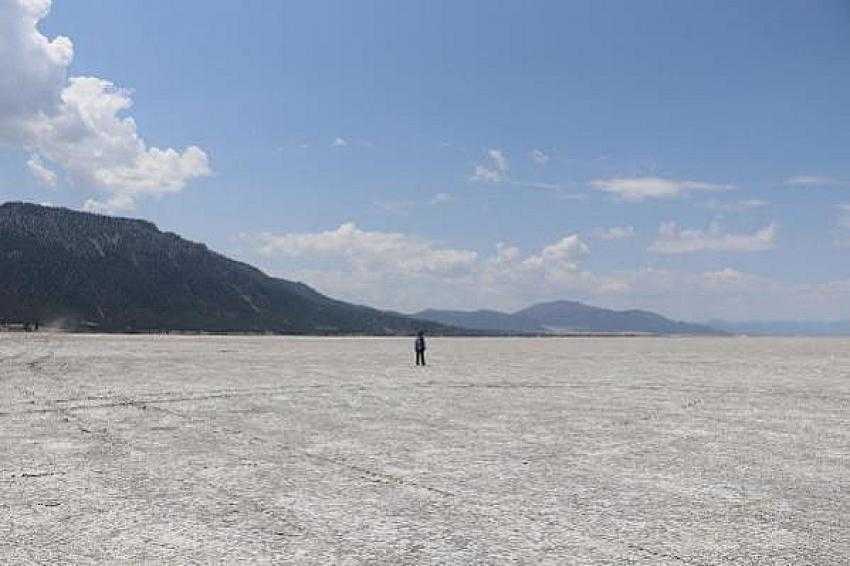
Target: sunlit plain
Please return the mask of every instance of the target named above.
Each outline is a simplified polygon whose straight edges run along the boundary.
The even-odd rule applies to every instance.
[[[427,368],[413,367],[412,339],[0,334],[0,562],[74,562],[122,560],[181,563],[243,560],[300,562],[456,563],[677,564],[843,564],[850,552],[850,341],[822,339],[663,338],[430,339]]]

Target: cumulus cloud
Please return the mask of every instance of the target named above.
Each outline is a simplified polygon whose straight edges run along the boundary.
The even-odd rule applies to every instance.
[[[580,239],[578,235],[574,234],[565,237],[557,242],[547,246],[542,249],[539,254],[532,255],[523,260],[522,265],[533,268],[542,267],[549,265],[558,264],[571,270],[577,270],[579,261],[589,253],[589,249],[585,243]]]
[[[777,226],[772,223],[751,234],[740,234],[724,233],[717,223],[712,223],[707,230],[691,229],[683,229],[674,222],[667,222],[660,226],[657,239],[649,248],[652,252],[660,254],[679,254],[710,251],[737,253],[765,251],[775,247],[777,232]]]
[[[352,223],[346,223],[333,230],[310,233],[265,234],[243,235],[243,241],[265,261],[278,261],[286,265],[284,276],[304,280],[335,296],[389,308],[414,310],[422,306],[439,304],[460,307],[474,297],[491,305],[519,304],[544,295],[550,297],[585,295],[594,290],[602,293],[615,289],[615,283],[605,278],[595,277],[581,267],[590,250],[577,234],[570,234],[534,252],[524,254],[518,247],[503,243],[498,243],[492,253],[483,255],[473,250],[443,246],[431,241],[400,233],[363,230]]]
[[[595,230],[593,234],[596,239],[607,241],[621,240],[633,238],[635,235],[635,230],[634,226],[628,225],[623,226],[617,226],[606,228],[600,228]]]
[[[331,145],[333,146],[331,147],[344,147],[348,146],[348,141],[345,139],[341,137],[336,137],[333,141]]]
[[[509,166],[506,155],[500,149],[488,149],[485,161],[476,165],[470,180],[481,182],[494,183],[499,183],[505,181],[508,177]]]
[[[36,154],[30,156],[30,157],[26,164],[32,176],[41,184],[48,187],[55,187],[59,178],[56,173],[45,166],[40,156]]]
[[[530,157],[533,162],[538,165],[543,165],[547,164],[551,157],[545,152],[539,149],[535,149],[530,152]]]
[[[266,233],[250,238],[263,255],[279,255],[295,258],[323,257],[346,261],[353,268],[367,271],[376,269],[389,270],[408,274],[427,273],[449,274],[462,272],[477,260],[477,254],[473,251],[438,247],[429,242],[398,233],[361,230],[353,223],[344,223],[335,230],[313,233],[275,235]]]
[[[0,135],[4,142],[17,144],[20,140],[20,131],[22,118],[33,116],[56,103],[66,80],[66,69],[73,57],[73,44],[69,38],[60,36],[50,40],[37,30],[37,23],[48,14],[51,4],[50,0],[4,0],[0,5],[0,127]]]
[[[178,192],[191,180],[211,174],[207,153],[194,145],[181,151],[170,148],[151,147],[139,136],[134,118],[122,115],[133,105],[129,91],[117,87],[110,81],[94,77],[67,77],[67,70],[74,56],[72,40],[61,36],[51,40],[38,31],[38,24],[50,12],[51,0],[5,0],[0,8],[0,141],[10,146],[22,148],[31,153],[29,169],[39,180],[56,182],[56,174],[45,165],[45,161],[60,167],[75,184],[99,191],[104,197],[90,200],[87,206],[108,212],[133,209],[139,198]]]
[[[399,233],[364,230],[349,222],[335,229],[321,232],[243,235],[242,240],[270,270],[290,279],[302,280],[331,295],[351,301],[410,312],[429,307],[470,309],[481,308],[517,309],[539,301],[559,299],[577,299],[612,308],[644,308],[683,320],[817,319],[850,318],[850,279],[806,284],[792,284],[726,267],[697,272],[646,267],[600,274],[586,268],[591,249],[577,234],[570,234],[529,253],[510,243],[497,243],[491,253],[479,253]]]
[[[735,189],[734,185],[724,184],[718,184],[686,180],[678,180],[655,177],[635,177],[631,178],[617,178],[592,180],[590,184],[592,188],[614,195],[624,201],[638,202],[648,199],[677,198],[689,192],[700,191],[722,191]]]

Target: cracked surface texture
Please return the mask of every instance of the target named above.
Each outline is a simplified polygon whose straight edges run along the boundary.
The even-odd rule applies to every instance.
[[[413,367],[411,339],[0,334],[0,563],[172,562],[417,563],[686,564],[846,564],[850,553],[850,340],[682,338],[431,339],[428,368]]]

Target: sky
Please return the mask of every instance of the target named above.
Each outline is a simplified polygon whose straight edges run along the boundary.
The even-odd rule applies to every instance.
[[[337,298],[410,313],[425,308],[515,310],[541,300],[570,299],[613,308],[646,308],[683,320],[833,320],[850,318],[850,2],[834,1],[421,1],[268,1],[0,0],[0,201],[20,200],[145,219],[276,276],[302,281]]]

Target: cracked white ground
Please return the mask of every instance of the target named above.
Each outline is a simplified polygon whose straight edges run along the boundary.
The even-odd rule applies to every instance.
[[[431,563],[690,564],[846,564],[850,553],[850,340],[686,338],[430,339],[427,368],[413,367],[412,339],[356,339],[0,334],[0,562],[52,563],[138,561],[182,563],[220,561]]]

